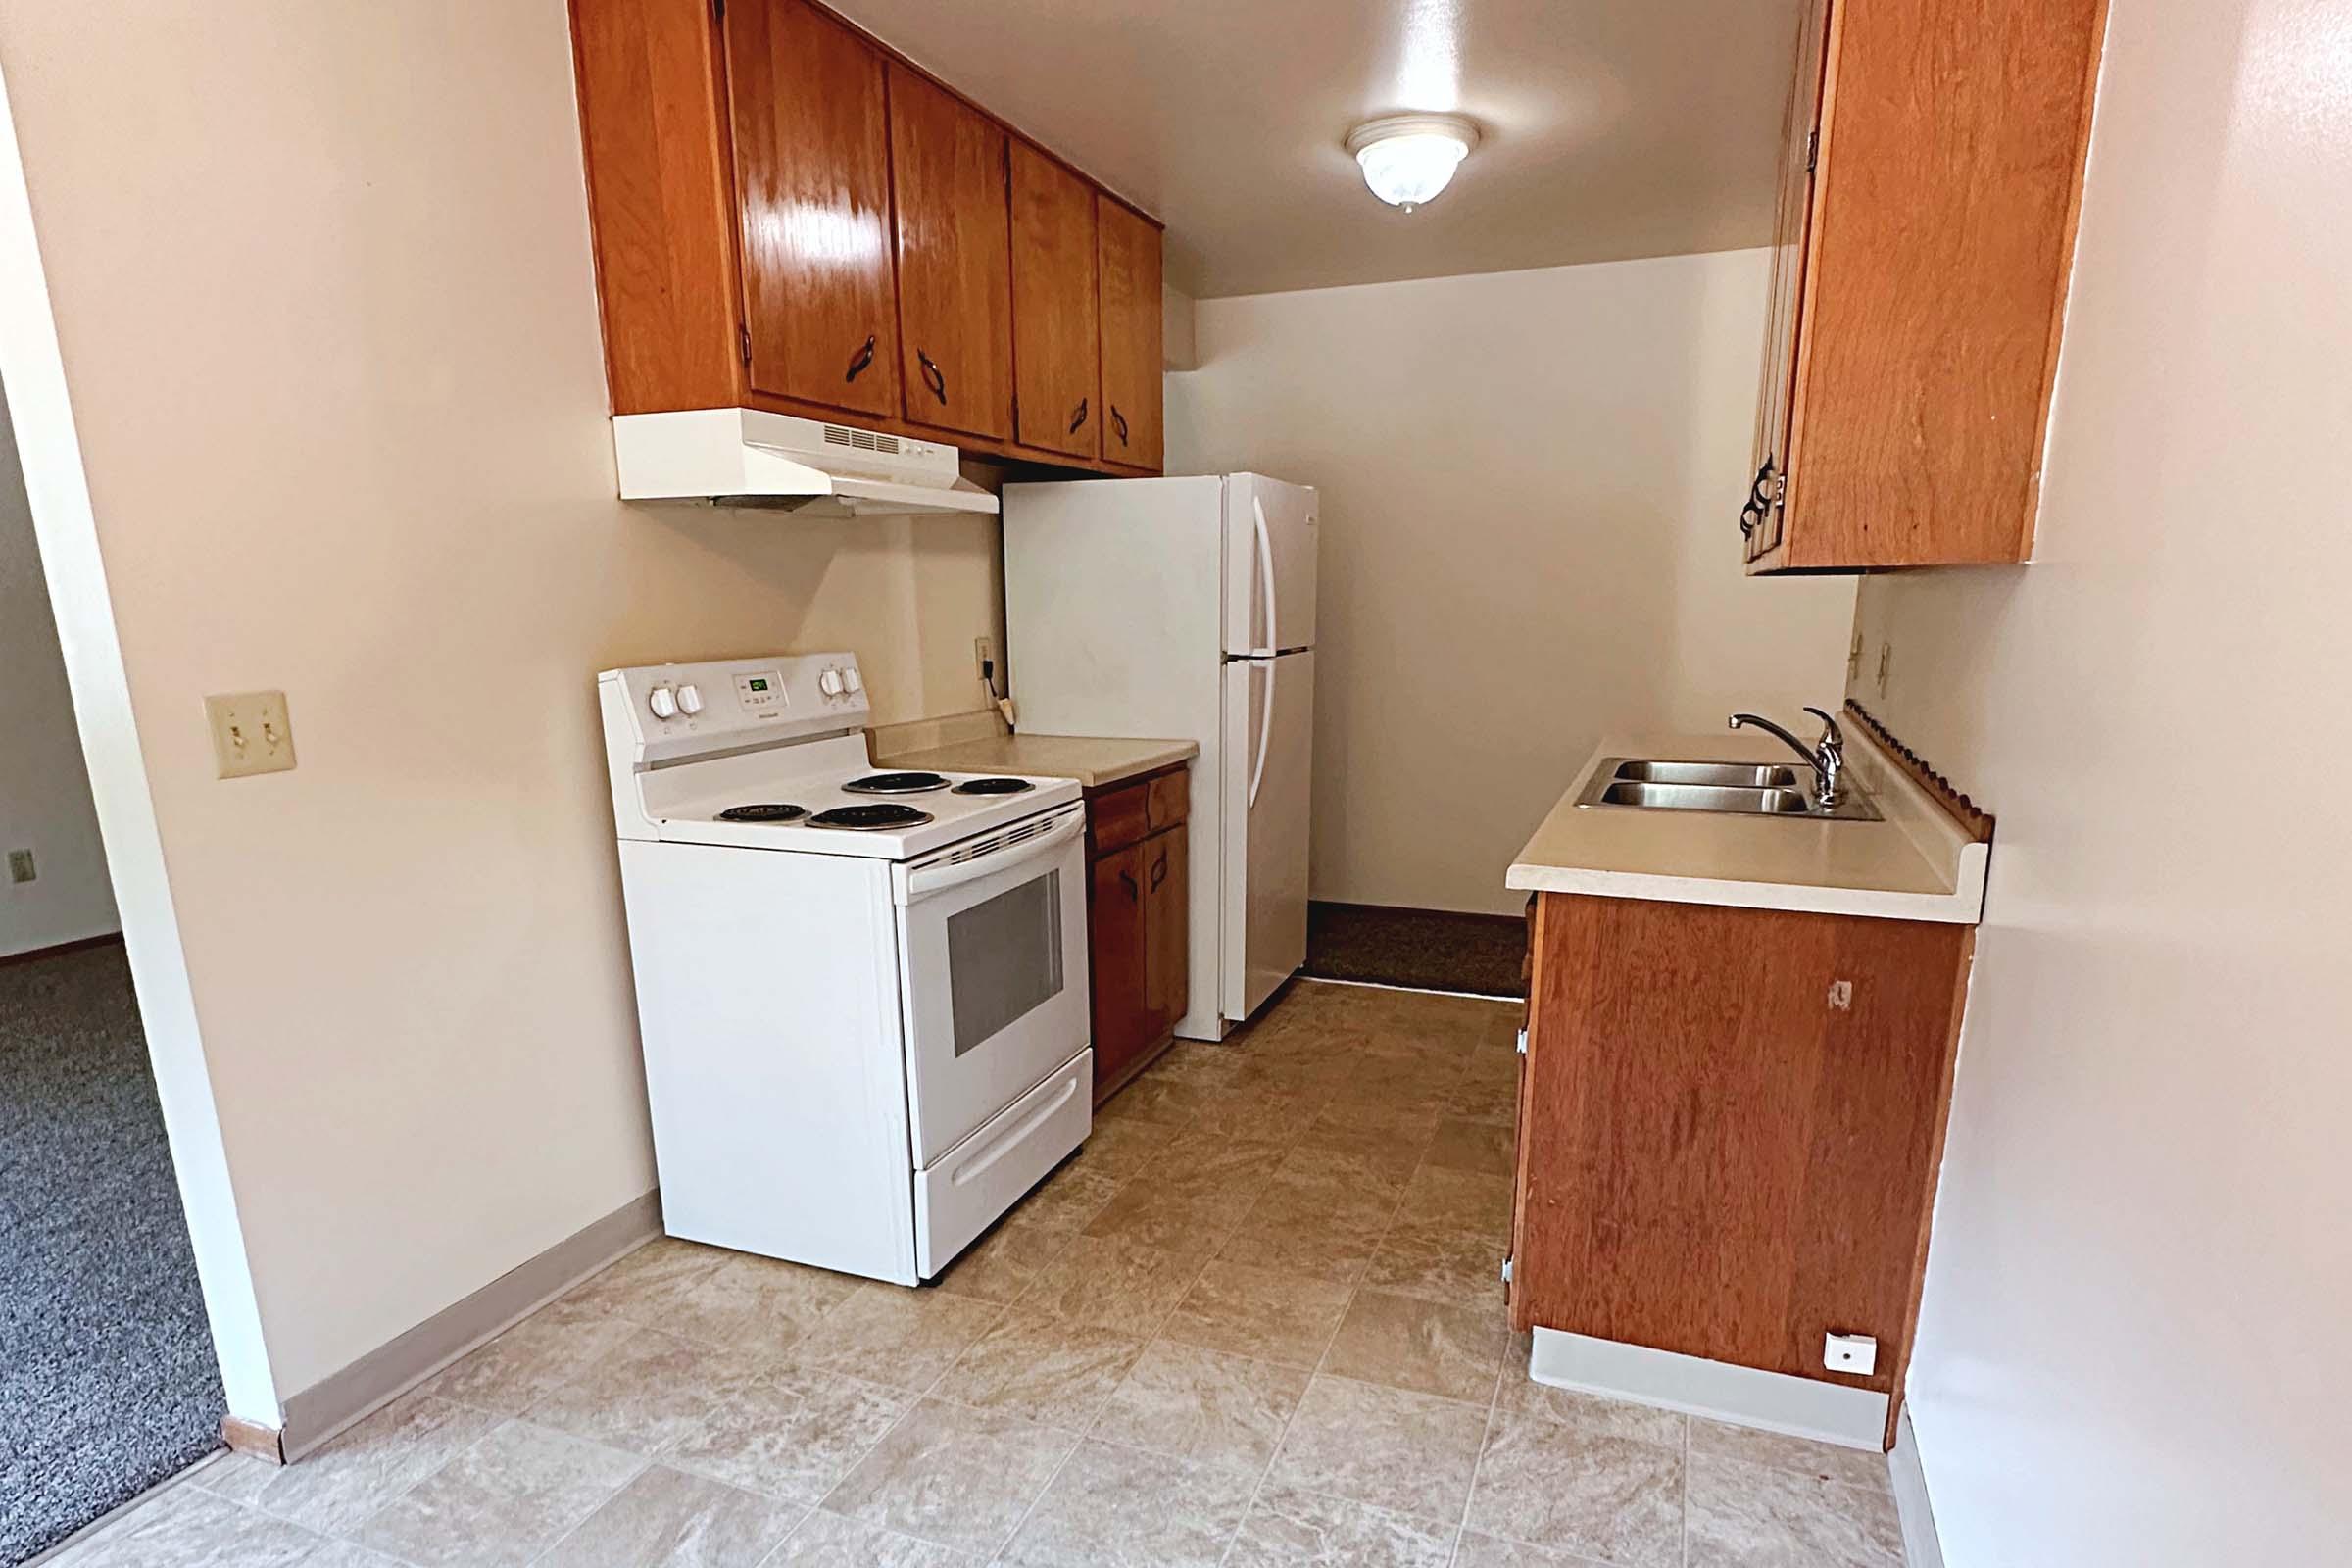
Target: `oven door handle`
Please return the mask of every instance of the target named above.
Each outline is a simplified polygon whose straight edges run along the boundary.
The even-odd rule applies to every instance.
[[[960,861],[949,860],[908,870],[906,881],[908,902],[1048,857],[1084,831],[1085,813],[1083,807],[1068,809],[1066,816],[1046,831],[1007,849],[988,853]]]

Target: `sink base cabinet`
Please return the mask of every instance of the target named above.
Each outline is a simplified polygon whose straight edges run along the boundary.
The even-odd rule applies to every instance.
[[[1528,1051],[1522,1072],[1511,1303],[1515,1329],[1547,1328],[1890,1394],[1890,1435],[1915,1320],[1974,928],[1958,925],[1548,894],[1534,910]],[[1873,1335],[1880,1348],[1873,1375],[1829,1374],[1822,1362],[1829,1333]]]
[[[1173,1043],[1173,1027],[1186,1009],[1189,993],[1189,774],[1181,767],[1089,794],[1090,887],[1089,904],[1095,1099],[1098,1105],[1134,1078]]]

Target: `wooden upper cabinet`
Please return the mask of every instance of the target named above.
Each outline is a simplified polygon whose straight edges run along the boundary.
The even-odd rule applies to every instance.
[[[1112,198],[1102,196],[1097,201],[1101,375],[1103,427],[1099,435],[1104,460],[1156,470],[1162,466],[1162,415],[1163,326],[1161,231],[1157,225]]]
[[[582,140],[612,411],[617,415],[731,406],[740,401],[739,274],[725,137],[720,130],[718,39],[707,9],[688,10],[673,0],[573,0],[572,34]]]
[[[1743,479],[1741,528],[1752,570],[1833,570],[2027,560],[2032,548],[2049,396],[2057,362],[2105,0],[1921,0],[1897,7],[1810,0],[1795,53],[1755,466]]]
[[[813,0],[568,0],[608,380],[614,415],[746,407],[950,443],[968,451],[1114,472],[1157,469],[1161,444],[1157,226]]]
[[[1098,325],[1098,261],[1096,190],[1057,162],[1016,138],[1010,146],[1010,195],[1017,441],[1028,447],[1090,460],[1102,453]]]
[[[1741,529],[1751,563],[1780,543],[1786,513],[1783,503],[1808,230],[1811,218],[1816,124],[1819,117],[1823,54],[1829,0],[1808,0],[1800,22],[1798,57],[1784,119],[1768,308],[1767,339],[1753,454],[1754,471],[1741,514]]]
[[[894,64],[889,71],[890,144],[894,176],[904,414],[912,422],[1000,440],[1011,436],[1012,368],[1010,247],[1005,133],[996,122],[911,70]]]
[[[900,414],[899,354],[890,216],[890,147],[884,60],[863,38],[802,0],[729,0],[723,21],[743,265],[744,322],[749,342],[749,385],[756,391],[879,416]]]

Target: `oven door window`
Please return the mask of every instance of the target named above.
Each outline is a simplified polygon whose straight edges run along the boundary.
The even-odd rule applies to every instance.
[[[959,1058],[1059,994],[1064,987],[1061,872],[1057,869],[1007,890],[946,920],[954,1052]]]

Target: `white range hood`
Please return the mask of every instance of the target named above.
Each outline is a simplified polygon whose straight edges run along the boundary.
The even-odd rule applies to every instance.
[[[955,446],[745,408],[618,415],[612,420],[622,500],[689,500],[778,509],[812,517],[999,513],[998,497],[960,477]]]

